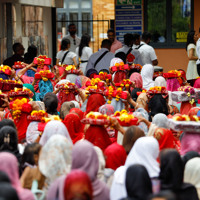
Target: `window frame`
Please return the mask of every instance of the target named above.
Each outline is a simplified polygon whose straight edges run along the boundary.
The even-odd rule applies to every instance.
[[[149,44],[155,48],[163,49],[167,48],[171,49],[176,48],[185,48],[186,43],[182,42],[181,43],[177,43],[173,41],[172,40],[172,36],[171,38],[172,32],[172,28],[171,30],[172,22],[172,0],[167,0],[166,3],[166,28],[167,32],[166,37],[167,35],[166,42],[164,43],[156,43],[152,42]],[[148,0],[144,0],[144,31],[148,31],[148,14],[147,10],[148,4]],[[194,29],[194,0],[191,0],[191,29]],[[189,29],[188,32],[190,31]]]

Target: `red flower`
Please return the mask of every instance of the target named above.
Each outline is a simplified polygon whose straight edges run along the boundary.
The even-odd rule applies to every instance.
[[[30,113],[32,110],[32,106],[28,103],[24,103],[22,106],[22,112]]]

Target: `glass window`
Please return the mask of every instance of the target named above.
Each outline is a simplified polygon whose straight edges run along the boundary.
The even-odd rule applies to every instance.
[[[69,4],[69,9],[78,9],[79,7],[79,6],[78,2],[74,1],[70,1]]]
[[[82,13],[82,21],[83,19],[82,28],[82,34],[86,33],[90,34],[91,26],[91,22],[89,21],[90,19],[90,13]]]
[[[91,4],[90,1],[82,1],[81,4],[81,8],[84,9],[90,9],[91,8]]]
[[[160,38],[166,38],[166,4],[166,0],[149,0],[148,3],[148,8],[147,6],[148,12],[148,26],[147,30],[152,34],[152,41],[155,42],[161,42]]]
[[[193,18],[191,13],[191,9],[193,4],[193,0],[144,0],[145,6],[144,16],[145,23],[145,31],[152,33],[152,38],[151,42],[154,47],[184,47],[187,39],[187,34],[189,30],[193,28],[192,22]]]
[[[172,3],[172,41],[175,42],[186,42],[187,40],[187,33],[191,28],[191,0],[173,0]]]

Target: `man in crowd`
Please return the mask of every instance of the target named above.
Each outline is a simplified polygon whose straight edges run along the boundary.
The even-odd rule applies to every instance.
[[[70,23],[68,27],[69,35],[68,35],[63,38],[66,38],[70,40],[70,46],[69,51],[71,51],[75,53],[76,47],[78,47],[80,43],[80,38],[76,35],[77,29],[76,30],[76,25],[72,23],[71,25]]]
[[[121,58],[124,62],[125,63],[127,63],[127,56],[130,54],[134,55],[135,59],[133,62],[136,64],[139,64],[143,66],[143,64],[141,56],[139,51],[135,49],[132,48],[132,47],[134,43],[134,38],[133,34],[129,33],[128,33],[124,35],[124,46],[116,51],[115,53],[115,57],[117,57]]]
[[[148,32],[144,32],[142,35],[142,40],[139,45],[135,49],[139,50],[140,53],[142,58],[143,64],[151,64],[155,66],[158,65],[158,62],[156,54],[154,48],[151,46],[149,44],[151,40],[151,34]]]
[[[14,54],[10,57],[5,60],[4,60],[3,64],[12,67],[16,61],[24,61],[24,58],[22,57],[24,54],[24,50],[25,50],[22,44],[20,43],[14,43],[12,47]]]
[[[101,44],[101,49],[97,52],[90,56],[89,60],[86,67],[86,72],[91,69],[95,69],[98,72],[102,71],[100,70],[104,70],[106,69],[109,73],[110,62],[114,57],[114,55],[110,50],[112,44],[110,40],[108,39],[104,39]]]
[[[112,43],[110,51],[113,53],[115,53],[116,50],[122,48],[122,43],[116,39],[116,35],[114,30],[113,29],[109,29],[107,32],[107,36],[108,38]]]

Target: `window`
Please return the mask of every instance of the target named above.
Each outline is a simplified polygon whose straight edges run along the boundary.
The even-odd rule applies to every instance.
[[[144,11],[144,16],[145,22],[144,20],[145,27],[144,29],[152,34],[152,39],[151,41],[153,46],[159,48],[180,48],[185,47],[185,43],[187,39],[187,34],[193,27],[193,13],[190,11],[193,10],[193,0],[144,0],[145,4]]]

